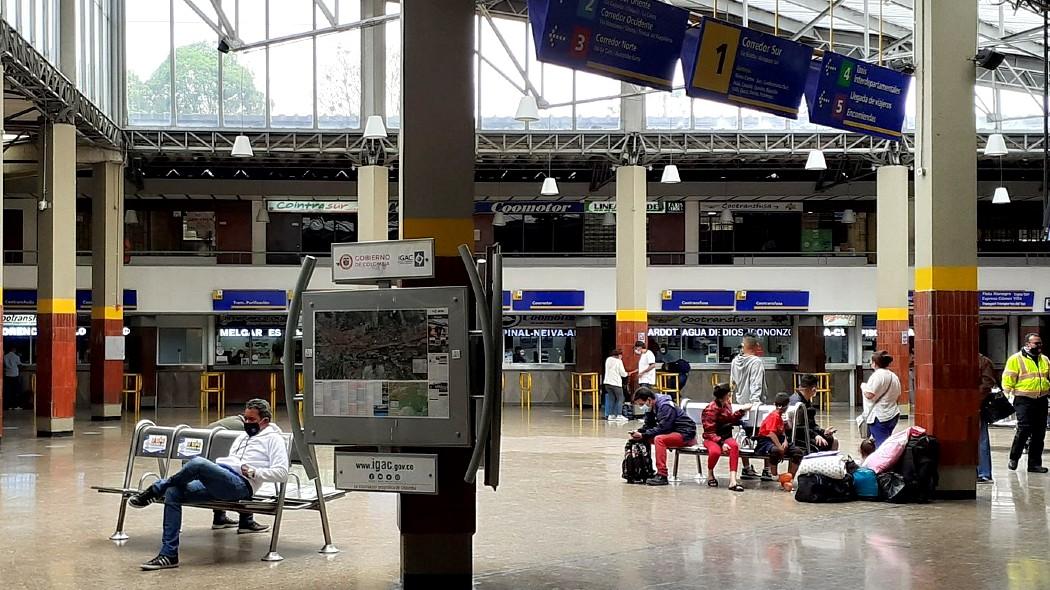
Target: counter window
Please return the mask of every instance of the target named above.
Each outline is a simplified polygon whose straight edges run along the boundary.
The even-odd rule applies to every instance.
[[[218,366],[224,365],[235,366],[271,366],[280,364],[284,349],[284,328],[285,317],[273,315],[251,316],[226,315],[217,317],[216,324],[215,357],[213,363]],[[301,329],[297,334],[301,339]],[[297,349],[297,357],[301,353]]]
[[[157,365],[203,365],[203,330],[199,328],[158,328]]]
[[[823,327],[825,360],[829,364],[833,364],[837,363],[842,364],[850,362],[849,352],[850,344],[850,335],[853,328],[845,327],[827,327]]]
[[[790,326],[776,327],[708,327],[678,326],[676,327],[654,327],[649,329],[649,336],[662,350],[666,347],[666,353],[662,355],[662,362],[669,362],[681,358],[695,364],[707,364],[730,363],[732,359],[739,351],[743,338],[748,335],[756,337],[763,349],[765,358],[775,359],[776,364],[793,363],[793,330]]]
[[[504,330],[504,363],[540,363],[575,364],[575,328],[509,328]]]

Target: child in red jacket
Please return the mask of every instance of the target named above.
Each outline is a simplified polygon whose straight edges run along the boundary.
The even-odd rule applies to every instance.
[[[703,441],[708,454],[708,486],[717,487],[719,483],[712,472],[724,450],[729,455],[730,469],[729,490],[741,493],[744,489],[737,481],[737,474],[739,458],[739,447],[736,440],[732,438],[732,427],[741,420],[751,407],[751,404],[743,406],[737,411],[733,411],[730,396],[730,388],[728,384],[717,384],[714,389],[714,400],[702,411],[701,419],[703,430]]]
[[[790,396],[786,393],[777,393],[774,404],[776,409],[763,420],[759,432],[759,440],[755,449],[755,454],[768,456],[767,463],[771,475],[767,480],[772,481],[778,477],[778,465],[786,456],[789,461],[789,473],[793,477],[803,456],[803,450],[799,447],[788,443],[785,431],[785,425],[783,417],[788,407]]]

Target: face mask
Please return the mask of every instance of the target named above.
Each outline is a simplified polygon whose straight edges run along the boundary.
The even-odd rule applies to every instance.
[[[260,432],[261,428],[260,423],[247,423],[247,421],[244,425],[244,429],[248,436],[252,437],[256,435]]]
[[[1036,356],[1040,355],[1042,350],[1041,345],[1039,346],[1030,346],[1029,349],[1030,353],[1034,356]]]

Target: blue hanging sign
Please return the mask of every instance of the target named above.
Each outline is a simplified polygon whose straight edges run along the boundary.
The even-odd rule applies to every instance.
[[[528,0],[528,9],[538,60],[635,84],[670,91],[673,85],[674,71],[681,49],[689,14],[687,10],[654,0]]]
[[[713,311],[732,311],[735,307],[735,291],[707,290],[666,290],[661,293],[661,311],[692,311],[696,310]]]
[[[686,94],[691,97],[732,104],[797,120],[799,108],[806,85],[813,49],[807,45],[716,19],[703,18],[700,27],[686,31],[682,51],[682,60]]]
[[[83,312],[90,312],[92,308],[92,289],[76,289],[76,310]],[[124,289],[122,293],[122,305],[124,310],[133,310],[137,309],[137,290]]]
[[[213,311],[273,310],[285,311],[288,304],[288,292],[283,290],[234,290],[225,289],[213,291]]]
[[[512,293],[512,305],[514,311],[542,311],[549,310],[554,311],[577,310],[584,310],[585,292],[580,290],[535,291],[520,290]]]
[[[736,311],[806,311],[809,307],[809,291],[770,291],[748,290],[736,292]]]
[[[502,309],[505,311],[510,310],[512,306],[512,301],[511,292],[508,290],[502,290]]]
[[[892,140],[899,141],[905,117],[906,99],[912,76],[894,70],[850,58],[836,53],[826,52],[822,60],[811,64],[806,87],[806,96],[810,122],[817,124]]]
[[[1034,304],[1034,291],[979,291],[979,309],[982,311],[1032,311]]]

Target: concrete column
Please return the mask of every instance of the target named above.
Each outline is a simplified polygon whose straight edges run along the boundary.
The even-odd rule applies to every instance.
[[[267,205],[265,199],[252,202],[251,215],[251,264],[256,265],[266,265],[267,235],[268,223],[258,221],[260,215]]]
[[[437,2],[410,1],[401,4],[402,71],[400,165],[400,196],[401,236],[405,238],[434,237],[436,280],[412,284],[469,285],[457,248],[460,244],[473,245],[474,144],[473,53],[475,34],[475,2],[471,0],[444,0]],[[444,587],[469,588],[472,582],[472,546],[476,525],[476,485],[464,483],[463,476],[470,459],[470,448],[426,449],[405,448],[405,452],[438,453],[438,495],[429,496],[404,494],[399,496],[398,522],[401,534],[401,576],[404,589]],[[435,100],[435,89],[440,89],[440,100]]]
[[[369,165],[358,168],[358,242],[388,240],[389,188],[389,169],[385,166]]]
[[[59,0],[59,56],[58,65],[61,72],[71,81],[76,83],[77,79],[76,32],[76,0]]]
[[[895,359],[890,368],[896,373],[902,385],[901,405],[903,413],[910,415],[909,377],[910,365],[908,290],[910,286],[909,247],[905,230],[909,225],[909,194],[908,169],[904,166],[883,166],[877,172],[877,331],[877,349],[886,351]]]
[[[647,211],[647,190],[646,169],[641,166],[620,166],[616,173],[616,345],[623,351],[625,366],[631,367],[637,364],[637,357],[633,352],[634,343],[638,340],[647,341],[647,235],[646,231]]]
[[[976,50],[977,8],[975,3],[916,0],[915,5],[918,91],[915,196],[915,286],[914,307],[916,370],[915,422],[940,439],[939,496],[953,498],[974,498],[979,403],[977,295],[976,152],[975,121],[971,111],[976,71],[971,59]]]
[[[75,274],[76,131],[73,125],[66,123],[46,123],[44,131],[43,167],[44,197],[51,206],[38,214],[38,315],[37,390],[35,403],[37,434],[44,436],[72,435],[73,430],[76,390],[76,359],[75,340],[76,320],[75,297]]]
[[[686,253],[685,260],[685,264],[694,266],[699,264],[699,257],[700,241],[699,237],[700,225],[700,205],[699,201],[685,201],[685,249]]]
[[[118,344],[123,342],[124,313],[122,283],[124,218],[124,186],[123,163],[118,161],[95,164],[93,168],[92,221],[92,294],[90,356],[90,389],[92,420],[115,420],[121,418],[121,398],[123,367],[123,355],[116,355],[112,349],[107,355],[107,342]]]

